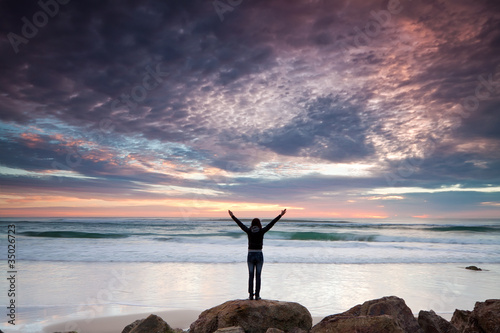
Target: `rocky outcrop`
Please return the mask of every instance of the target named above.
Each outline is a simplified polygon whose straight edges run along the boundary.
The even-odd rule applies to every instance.
[[[326,317],[320,322],[312,328],[311,333],[356,332],[394,332],[423,333],[416,319],[413,315],[411,311],[406,305],[403,299],[394,296],[390,296],[368,301],[360,305],[354,307],[343,313]]]
[[[242,327],[238,326],[231,326],[233,327],[228,327],[219,329],[214,333],[245,333],[245,332]]]
[[[439,316],[433,311],[419,311],[418,322],[402,298],[391,296],[368,301],[354,307],[343,313],[327,316],[312,328],[312,319],[308,310],[298,303],[263,300],[256,301],[244,300],[229,301],[202,312],[196,321],[191,324],[189,333],[337,333],[488,333],[500,333],[500,299],[494,299],[476,303],[473,311],[455,310],[451,323]],[[174,330],[164,321],[156,315],[151,315],[145,319],[137,320],[124,328],[122,333],[186,333],[179,329]]]
[[[122,331],[122,333],[174,333],[175,331],[161,318],[151,313],[147,318],[135,321],[131,324],[126,326]]]
[[[459,331],[457,332],[463,332],[468,323],[469,318],[471,314],[471,311],[465,310],[460,310],[456,309],[454,313],[451,320],[451,324]]]
[[[476,320],[478,325],[484,332],[489,333],[500,333],[500,299],[491,299],[484,302],[476,302],[474,309],[472,312],[472,317]]]
[[[270,328],[265,332],[268,333],[283,333],[285,332],[281,330],[276,328]]]
[[[332,316],[327,320],[319,323],[313,327],[311,333],[379,333],[404,333],[405,331],[399,325],[394,318],[388,315],[380,315],[376,316],[358,316],[352,317]]]
[[[476,266],[468,266],[466,267],[465,268],[465,269],[477,271],[482,271],[482,269]]]
[[[473,312],[460,310],[456,310],[453,315],[451,322],[459,331],[461,333],[500,333],[500,299],[491,299],[484,302],[476,302]]]
[[[458,330],[449,322],[435,313],[434,311],[423,311],[423,310],[419,312],[418,319],[418,323],[425,333],[458,333]]]
[[[250,300],[235,300],[226,302],[220,305],[207,310],[201,313],[199,317],[190,327],[190,333],[211,333],[223,328],[235,326],[239,326],[243,328],[246,333],[264,333],[270,328],[275,328],[283,331],[288,332],[298,329],[309,331],[312,325],[312,318],[308,310],[298,303],[267,300],[252,301]]]
[[[128,333],[134,328],[139,325],[139,324],[145,320],[145,318],[141,319],[139,319],[128,325],[122,330],[122,333]]]

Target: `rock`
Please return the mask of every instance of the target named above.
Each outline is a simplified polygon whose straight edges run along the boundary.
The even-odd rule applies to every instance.
[[[456,310],[452,318],[452,323],[460,332],[469,333],[500,333],[500,299],[491,299],[484,302],[476,302],[475,306],[472,312],[468,311]]]
[[[139,324],[145,320],[145,318],[143,319],[139,319],[128,325],[122,330],[122,333],[128,333],[134,328],[139,325]]]
[[[266,332],[267,333],[284,333],[284,331],[276,328],[268,328]]]
[[[477,267],[478,266],[469,266],[465,267],[465,269],[477,271],[482,271],[482,269]]]
[[[420,327],[416,319],[409,308],[405,304],[404,300],[395,296],[390,296],[368,301],[354,307],[343,313],[326,317],[319,323],[313,327],[312,332],[318,333],[323,332],[334,332],[337,330],[330,330],[327,323],[330,322],[333,326],[340,325],[335,323],[342,318],[343,332],[355,332],[360,331],[355,327],[362,324],[356,324],[356,320],[345,320],[353,317],[374,317],[386,315],[387,317],[375,319],[365,318],[357,318],[368,326],[368,322],[375,323],[376,321],[378,325],[386,325],[388,329],[392,329],[395,333],[398,327],[402,329],[402,332],[413,333],[422,333],[423,331]],[[348,324],[353,324],[349,331]],[[392,318],[393,323],[391,324],[389,318]],[[377,331],[368,331],[372,333]]]
[[[456,309],[453,315],[451,320],[451,324],[456,328],[458,332],[463,332],[463,331],[467,325],[469,318],[471,314],[471,311],[464,310],[460,310]]]
[[[394,318],[388,315],[379,315],[375,316],[329,316],[327,320],[323,320],[312,328],[311,333],[387,333],[405,333],[404,329],[400,326]]]
[[[122,333],[174,333],[174,330],[161,318],[151,313],[147,318],[139,320],[134,321],[132,324],[128,325],[123,329]]]
[[[491,299],[484,302],[476,302],[474,309],[471,314],[472,318],[480,329],[486,333],[500,333],[500,299]]]
[[[190,333],[212,333],[219,329],[234,326],[241,326],[246,333],[265,333],[268,328],[276,328],[287,332],[297,328],[307,331],[311,330],[312,322],[312,318],[308,310],[298,303],[267,300],[233,300],[204,311],[195,322],[190,325]]]
[[[309,330],[304,330],[300,328],[296,327],[297,328],[294,328],[287,332],[288,333],[309,333]],[[273,328],[273,329],[278,330],[280,329]]]
[[[458,333],[458,330],[449,322],[435,313],[434,311],[423,311],[423,310],[419,312],[418,318],[418,322],[421,328],[423,329],[424,333]]]
[[[245,333],[244,329],[242,327],[238,326],[231,326],[233,327],[228,327],[219,329],[216,331],[214,332],[219,333]]]

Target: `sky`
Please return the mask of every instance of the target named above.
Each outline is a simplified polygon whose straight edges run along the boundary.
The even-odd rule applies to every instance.
[[[352,0],[326,1],[202,0],[125,1],[9,0],[0,2],[0,217],[203,217],[226,218],[229,208],[239,217],[273,217],[286,207],[290,218],[367,219],[500,218],[500,3],[496,0]]]

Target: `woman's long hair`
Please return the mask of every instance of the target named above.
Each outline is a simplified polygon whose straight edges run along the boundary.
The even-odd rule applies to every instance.
[[[259,227],[257,228],[262,229],[262,226],[260,220],[261,219],[255,218],[252,220],[251,227],[251,228],[255,227]]]

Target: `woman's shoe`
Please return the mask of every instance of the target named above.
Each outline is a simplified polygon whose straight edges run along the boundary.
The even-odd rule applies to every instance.
[[[261,297],[257,295],[255,296],[255,300],[261,300]]]
[[[253,294],[249,294],[249,300],[254,300],[254,295]]]

